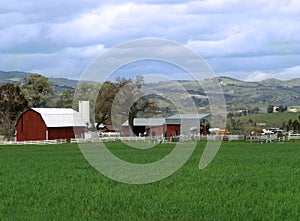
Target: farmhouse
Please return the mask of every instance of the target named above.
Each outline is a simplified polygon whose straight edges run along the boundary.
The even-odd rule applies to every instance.
[[[31,108],[23,113],[19,118],[16,125],[16,133],[17,141],[45,140],[64,139],[70,140],[71,138],[75,138],[75,136],[82,136],[82,135],[86,129],[86,124],[82,118],[82,115],[78,112],[70,108]]]

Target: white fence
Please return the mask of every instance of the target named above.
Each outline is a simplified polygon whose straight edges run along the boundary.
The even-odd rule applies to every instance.
[[[77,138],[71,139],[71,143],[78,143],[93,142],[91,143],[98,142],[109,142],[122,141],[126,141],[130,142],[131,141],[135,142],[136,141],[140,141],[152,143],[163,143],[182,142],[191,141],[191,140],[195,141],[220,140],[237,141],[241,140],[245,140],[245,136],[243,135],[228,135],[224,136],[216,135],[206,135],[186,136],[181,136],[183,135],[176,137],[169,137],[167,138],[159,136],[157,137],[118,137],[120,136],[114,137],[102,137],[85,139],[83,138]]]
[[[267,142],[265,143],[269,142],[280,141],[279,136],[278,138],[278,134],[268,134],[264,135],[250,135],[246,136],[246,140],[252,142]]]
[[[290,134],[286,137],[280,137],[276,134],[272,134],[268,135],[247,135],[249,136],[241,135],[226,135],[222,136],[218,135],[197,135],[188,137],[186,136],[182,136],[167,138],[159,136],[160,137],[125,137],[115,136],[95,137],[93,136],[87,139],[85,138],[74,138],[69,141],[72,143],[85,143],[89,142],[93,143],[100,142],[113,142],[124,141],[131,142],[129,141],[137,142],[162,143],[183,142],[192,140],[195,141],[211,141],[215,140],[238,141],[243,141],[245,140],[251,142],[266,142],[264,143],[270,142],[292,140],[300,140],[300,134]],[[33,145],[59,144],[67,143],[67,139],[58,139],[56,140],[52,140],[30,141],[0,141],[0,145],[24,145],[28,144]]]
[[[243,135],[194,135],[196,136],[192,136],[191,139],[194,140],[200,141],[201,140],[223,140],[234,141],[245,140],[245,136]]]
[[[289,134],[288,136],[288,140],[300,140],[300,134]]]
[[[65,139],[59,139],[55,140],[45,140],[29,141],[2,141],[1,140],[0,145],[40,145],[57,144],[62,144],[67,142],[67,140]]]

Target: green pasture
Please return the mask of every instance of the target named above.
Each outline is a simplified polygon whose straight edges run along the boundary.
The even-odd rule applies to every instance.
[[[90,166],[81,153],[77,145],[73,144],[35,146],[31,145],[23,146],[0,146],[0,220],[126,220],[300,220],[300,143],[271,143],[265,144],[238,142],[224,142],[216,157],[208,167],[202,170],[198,170],[198,165],[205,143],[199,142],[192,156],[186,164],[171,176],[158,182],[142,185],[130,185],[117,182],[105,177]],[[112,152],[122,158],[137,163],[143,163],[158,160],[170,152],[173,148],[173,144],[161,144],[155,148],[147,150],[139,150],[127,148],[121,143],[112,143],[108,145]]]
[[[298,120],[300,113],[293,113],[285,112],[283,113],[273,113],[257,114],[246,116],[241,117],[239,118],[244,124],[245,126],[250,119],[254,122],[259,123],[266,123],[266,126],[263,128],[270,128],[274,127],[277,128],[281,128],[283,125],[284,122],[287,126],[289,120],[291,119],[294,120]]]

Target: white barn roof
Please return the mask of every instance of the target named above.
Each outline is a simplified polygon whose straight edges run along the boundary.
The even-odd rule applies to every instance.
[[[133,125],[136,126],[147,126],[152,127],[157,126],[161,126],[165,124],[165,118],[134,118],[134,122]],[[122,125],[123,126],[129,126],[128,121],[129,120],[125,121]]]
[[[84,122],[80,113],[70,108],[33,108],[31,109],[39,113],[42,117],[47,127],[85,127],[86,123]]]

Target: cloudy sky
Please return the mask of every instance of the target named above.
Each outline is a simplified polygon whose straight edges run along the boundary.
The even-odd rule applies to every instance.
[[[64,77],[78,79],[89,64],[98,56],[106,50],[127,41],[143,38],[159,38],[177,42],[194,51],[206,60],[216,75],[227,76],[250,81],[260,80],[268,78],[288,79],[300,77],[300,0],[202,0],[196,1],[164,0],[109,1],[93,0],[67,0],[59,1],[37,0],[0,0],[0,70],[9,71],[15,70],[40,73],[49,77]]]

